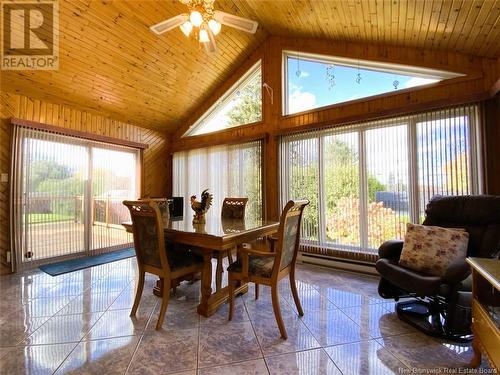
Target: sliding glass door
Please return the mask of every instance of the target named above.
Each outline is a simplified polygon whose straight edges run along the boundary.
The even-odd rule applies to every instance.
[[[113,146],[16,126],[14,147],[13,212],[13,239],[17,268],[21,269],[31,265],[49,262],[55,258],[66,257],[87,252],[122,247],[132,242],[130,235],[126,233],[120,223],[129,219],[127,211],[121,202],[125,199],[133,199],[138,197],[139,171],[139,150]]]
[[[23,150],[22,155],[21,176],[21,204],[18,218],[21,231],[21,250],[18,254],[25,261],[61,256],[80,252],[85,249],[85,218],[84,201],[88,171],[88,148],[77,144],[58,142],[56,138],[44,133],[40,133],[24,129],[21,142]]]
[[[92,197],[91,201],[92,219],[91,228],[92,228],[90,249],[94,250],[114,247],[130,241],[129,235],[123,229],[122,222],[130,219],[128,208],[122,204],[123,200],[137,197],[140,195],[137,189],[137,156],[134,152],[93,147],[91,151],[92,165],[91,179],[92,183]]]

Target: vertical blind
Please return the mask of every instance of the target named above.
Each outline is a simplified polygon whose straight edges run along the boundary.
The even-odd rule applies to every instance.
[[[129,213],[121,202],[125,199],[133,199],[139,196],[140,166],[139,150],[126,147],[111,145],[20,126],[16,126],[14,132],[13,185],[13,240],[17,268],[20,269],[52,261],[57,257],[66,257],[91,251],[96,252],[124,247],[132,243],[131,235],[126,233],[121,223],[129,219]]]
[[[223,201],[225,197],[248,197],[248,201],[246,209],[246,215],[255,218],[262,218],[262,181],[261,140],[242,144],[218,146],[173,153],[173,196],[183,196],[185,203],[184,212],[189,214],[191,211],[189,197],[195,194],[199,200],[202,191],[208,188],[214,197],[212,208],[208,211],[207,216],[212,217],[220,216]]]
[[[479,173],[479,126],[478,105],[472,104],[463,106],[405,116],[283,136],[280,143],[281,163],[280,167],[281,195],[282,204],[292,198],[308,198],[311,202],[304,213],[302,245],[304,251],[370,261],[376,259],[377,249],[384,240],[404,237],[407,222],[423,222],[427,202],[436,194],[447,195],[476,194],[482,191]]]

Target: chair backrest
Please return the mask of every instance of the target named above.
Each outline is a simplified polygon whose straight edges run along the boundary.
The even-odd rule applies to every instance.
[[[285,206],[281,214],[278,235],[278,243],[276,249],[276,262],[279,262],[280,268],[278,270],[275,266],[275,273],[290,265],[295,263],[299,247],[302,217],[305,206],[309,204],[309,200],[290,200]]]
[[[165,247],[164,236],[163,223],[160,211],[156,200],[142,200],[138,201],[124,201],[123,204],[128,207],[131,216],[134,242],[137,260],[140,266],[144,265],[155,268],[157,272],[166,273],[170,271]]]
[[[467,256],[472,256],[490,258],[498,258],[500,254],[500,196],[484,195],[478,195],[474,196],[434,196],[428,203],[426,209],[426,218],[422,224],[452,228],[465,228],[469,234],[469,242],[467,252]]]
[[[234,198],[226,197],[223,202],[221,213],[221,218],[243,219],[245,216],[245,211],[246,205],[248,201],[248,198]]]
[[[156,202],[160,211],[162,219],[164,220],[168,220],[170,216],[169,203],[167,198],[142,198],[139,200],[143,201],[147,200],[148,201],[152,201]]]

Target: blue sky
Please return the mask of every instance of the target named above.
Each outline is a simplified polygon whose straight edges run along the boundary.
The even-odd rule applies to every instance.
[[[398,90],[436,82],[437,80],[375,71],[363,69],[359,69],[361,79],[359,85],[356,81],[358,72],[357,68],[335,65],[334,71],[335,79],[335,86],[330,90],[327,75],[327,63],[309,61],[288,56],[288,77],[289,113],[295,113],[310,109],[384,93],[396,91],[393,85],[394,80],[399,80]]]

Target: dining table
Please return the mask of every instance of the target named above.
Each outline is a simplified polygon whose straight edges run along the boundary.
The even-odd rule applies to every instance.
[[[174,219],[167,219],[163,221],[165,238],[169,243],[186,245],[177,248],[195,251],[202,255],[204,260],[201,276],[201,299],[197,309],[198,314],[208,317],[214,314],[220,306],[226,302],[229,294],[227,285],[218,290],[212,291],[212,258],[214,251],[227,252],[251,242],[278,232],[279,222],[254,218],[232,219],[217,217],[206,217],[206,222],[202,224],[195,224],[190,216]],[[242,294],[247,292],[248,288],[247,283],[243,283],[235,289],[235,294]],[[155,295],[161,295],[163,284],[162,279],[157,283]],[[128,232],[132,232],[132,221],[121,223]]]

